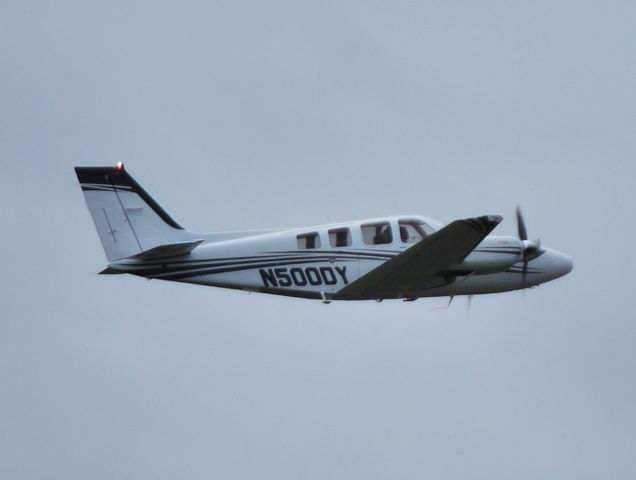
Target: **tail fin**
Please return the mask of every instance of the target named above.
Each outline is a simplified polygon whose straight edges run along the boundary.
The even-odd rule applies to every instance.
[[[183,241],[191,240],[191,234],[174,221],[126,171],[122,163],[118,163],[115,167],[76,167],[75,170],[108,260],[112,261],[142,253],[162,245]]]

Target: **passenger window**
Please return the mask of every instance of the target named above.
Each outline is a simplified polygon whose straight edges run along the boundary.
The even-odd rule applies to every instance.
[[[361,228],[363,240],[365,244],[370,245],[387,244],[392,243],[392,234],[390,224],[386,222],[381,223],[362,225]]]
[[[432,228],[427,224],[418,220],[401,220],[398,222],[400,233],[400,238],[403,243],[416,243],[418,242],[433,232]]]
[[[321,244],[320,243],[320,238],[318,232],[311,232],[313,233],[302,234],[297,236],[298,248],[301,249],[313,249],[320,248]]]
[[[349,228],[339,228],[335,229],[329,230],[329,239],[331,247],[346,247],[351,246],[352,242],[351,235]]]

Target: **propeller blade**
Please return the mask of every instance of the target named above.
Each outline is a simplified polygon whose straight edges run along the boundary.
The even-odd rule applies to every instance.
[[[516,210],[517,223],[519,239],[523,241],[528,240],[528,236],[526,227],[522,212],[520,207],[518,206]]]

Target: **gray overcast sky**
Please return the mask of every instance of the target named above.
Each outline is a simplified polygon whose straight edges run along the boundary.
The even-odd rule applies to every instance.
[[[0,282],[0,479],[172,479],[176,478],[395,479],[633,479],[636,475],[636,328],[634,323],[636,104],[636,5],[633,1],[459,2],[309,2],[5,1],[0,3],[0,243],[4,257]],[[124,159],[129,170],[182,225],[197,231],[305,225],[387,214],[422,213],[447,222],[467,215],[503,214],[507,219],[496,231],[513,234],[515,204],[524,205],[530,235],[575,257],[575,270],[567,277],[529,292],[476,298],[469,312],[462,298],[448,310],[434,310],[444,298],[413,302],[321,303],[118,276],[97,277],[106,261],[71,167],[78,165],[109,165]]]

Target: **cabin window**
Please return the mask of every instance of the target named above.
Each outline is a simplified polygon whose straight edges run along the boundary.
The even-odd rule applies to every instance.
[[[338,228],[329,230],[329,239],[331,247],[346,247],[351,246],[352,242],[351,232],[349,228]]]
[[[418,242],[433,232],[433,230],[427,223],[417,220],[400,220],[398,223],[399,227],[401,243],[416,243]]]
[[[382,222],[382,223],[362,225],[361,228],[363,240],[365,244],[370,245],[388,244],[392,243],[392,236],[391,227],[388,222]]]
[[[302,234],[297,236],[298,248],[301,249],[315,249],[321,247],[319,234],[316,231],[311,233]]]

